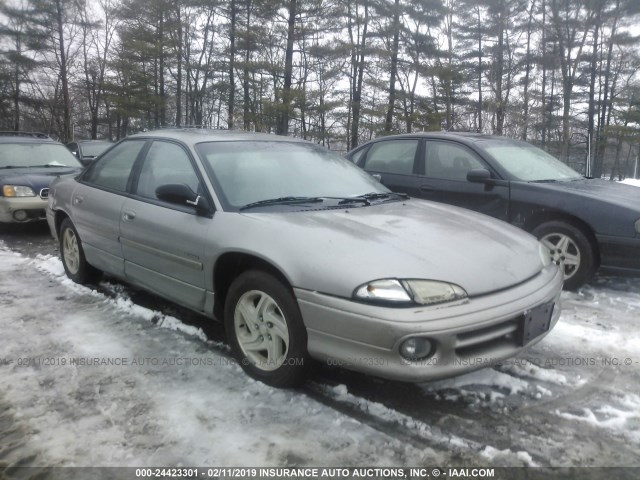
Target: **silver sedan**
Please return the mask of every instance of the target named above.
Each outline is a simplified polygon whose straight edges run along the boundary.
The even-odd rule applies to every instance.
[[[47,217],[53,235],[58,238],[66,274],[77,283],[92,283],[104,272],[224,322],[233,353],[249,375],[274,386],[292,386],[304,379],[312,358],[391,379],[421,381],[450,376],[496,363],[541,340],[558,321],[563,277],[546,250],[534,237],[502,222],[463,209],[417,200],[392,192],[359,168],[321,147],[295,139],[259,134],[186,129],[137,134],[120,142],[78,176],[60,178],[51,185]]]

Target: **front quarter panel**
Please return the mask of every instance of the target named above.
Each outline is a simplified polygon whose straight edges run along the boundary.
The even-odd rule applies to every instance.
[[[547,219],[557,217],[572,217],[587,225],[593,234],[599,234],[631,237],[635,237],[634,223],[640,214],[632,208],[612,203],[604,199],[569,191],[564,191],[554,186],[543,184],[531,184],[523,182],[512,182],[511,223],[522,228],[535,227],[537,217]]]

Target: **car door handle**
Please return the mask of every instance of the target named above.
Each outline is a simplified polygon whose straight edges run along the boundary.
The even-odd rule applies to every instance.
[[[136,215],[137,214],[133,211],[127,210],[125,211],[123,211],[122,217],[123,221],[131,221],[135,219]]]
[[[84,197],[82,196],[77,195],[73,197],[73,205],[77,205],[81,204],[84,200]]]
[[[432,193],[436,190],[434,188],[427,185],[421,185],[419,188],[420,191],[424,193]]]

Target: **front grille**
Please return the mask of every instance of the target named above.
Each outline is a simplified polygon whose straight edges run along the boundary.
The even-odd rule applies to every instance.
[[[458,357],[473,357],[487,355],[494,351],[523,347],[550,329],[554,308],[554,301],[530,309],[512,318],[496,324],[459,333],[455,336],[455,352]]]
[[[481,355],[501,347],[517,347],[522,328],[524,318],[523,314],[519,316],[491,326],[460,333],[456,335],[455,351],[457,356],[463,358]]]
[[[45,188],[41,189],[39,194],[40,198],[45,199],[47,199],[49,195],[49,188]]]

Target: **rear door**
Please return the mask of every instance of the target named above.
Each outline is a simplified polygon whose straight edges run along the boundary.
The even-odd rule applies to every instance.
[[[187,307],[203,312],[205,299],[204,244],[211,221],[210,217],[198,215],[194,206],[165,202],[156,197],[156,190],[159,186],[169,184],[184,184],[204,196],[201,179],[188,151],[179,144],[168,141],[154,140],[142,163],[132,189],[132,196],[124,201],[120,218],[120,239],[124,253],[126,277],[134,282]]]
[[[124,276],[124,266],[123,253],[119,240],[120,230],[119,226],[122,206],[125,201],[135,163],[145,147],[146,140],[126,140],[118,145],[106,156],[89,168],[82,176],[72,195],[71,204],[72,219],[82,241],[87,260],[95,267],[120,277]]]
[[[393,191],[406,193],[413,196],[417,196],[420,183],[416,176],[416,162],[421,151],[421,141],[416,138],[382,140],[373,144],[368,150],[364,159],[358,164],[371,174],[380,176],[380,182]]]
[[[472,183],[467,180],[467,173],[473,169],[482,169],[491,170],[484,160],[466,145],[446,140],[428,139],[421,159],[418,165],[419,174],[418,197],[467,208],[507,221],[509,217],[509,186],[508,182],[501,180],[486,184],[482,183]]]

